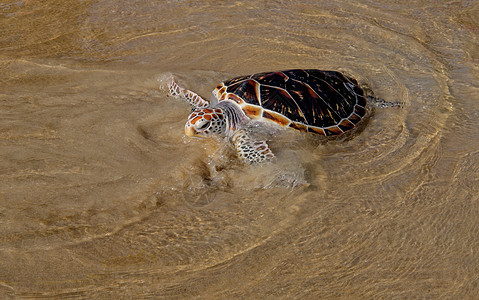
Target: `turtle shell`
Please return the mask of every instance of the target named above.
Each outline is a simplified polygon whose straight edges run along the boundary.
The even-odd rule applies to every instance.
[[[297,69],[291,70],[256,74],[238,77],[222,82],[212,93],[219,101],[232,100],[239,104],[245,113],[252,119],[259,119],[276,123],[282,126],[302,131],[311,132],[327,136],[334,135],[339,135],[353,128],[361,119],[365,115],[367,102],[365,93],[356,80],[336,71],[324,71],[312,69]]]

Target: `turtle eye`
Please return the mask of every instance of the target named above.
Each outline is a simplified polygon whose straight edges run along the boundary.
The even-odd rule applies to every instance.
[[[201,130],[202,130],[206,129],[209,125],[209,123],[210,122],[206,121],[197,128]]]

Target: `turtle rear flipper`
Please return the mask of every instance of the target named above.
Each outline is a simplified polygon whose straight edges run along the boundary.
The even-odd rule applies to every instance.
[[[370,104],[375,107],[378,108],[383,108],[398,107],[402,107],[403,105],[402,103],[386,101],[386,100],[372,96],[367,96],[368,99]]]
[[[233,135],[232,140],[236,150],[238,156],[242,161],[252,165],[253,164],[260,164],[267,161],[270,161],[275,158],[274,154],[272,152],[265,141],[257,141],[250,138],[247,133],[243,130],[239,130]]]

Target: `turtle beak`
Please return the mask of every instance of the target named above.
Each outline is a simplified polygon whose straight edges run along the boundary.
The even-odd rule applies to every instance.
[[[188,123],[185,127],[185,133],[187,136],[192,137],[197,136],[196,130],[189,124]]]
[[[204,136],[200,134],[195,130],[194,126],[193,126],[189,123],[188,122],[185,126],[185,134],[190,137],[194,137],[199,138],[197,137],[201,138],[204,137]]]

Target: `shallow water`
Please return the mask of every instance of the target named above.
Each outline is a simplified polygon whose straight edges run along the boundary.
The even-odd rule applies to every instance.
[[[300,299],[383,298],[475,299],[479,293],[479,131],[478,62],[479,4],[475,1],[415,1],[404,5],[396,1],[251,1],[80,1],[76,2],[24,0],[0,4],[0,294],[1,298],[247,298],[296,298]],[[288,132],[276,132],[269,142],[279,161],[259,168],[240,165],[224,140],[185,138],[183,127],[190,108],[179,99],[167,96],[164,79],[172,72],[182,85],[209,98],[210,91],[222,80],[238,75],[293,68],[319,68],[345,71],[370,88],[380,98],[403,103],[403,108],[374,109],[356,132],[334,140]],[[298,187],[283,186],[282,175],[297,180]]]

